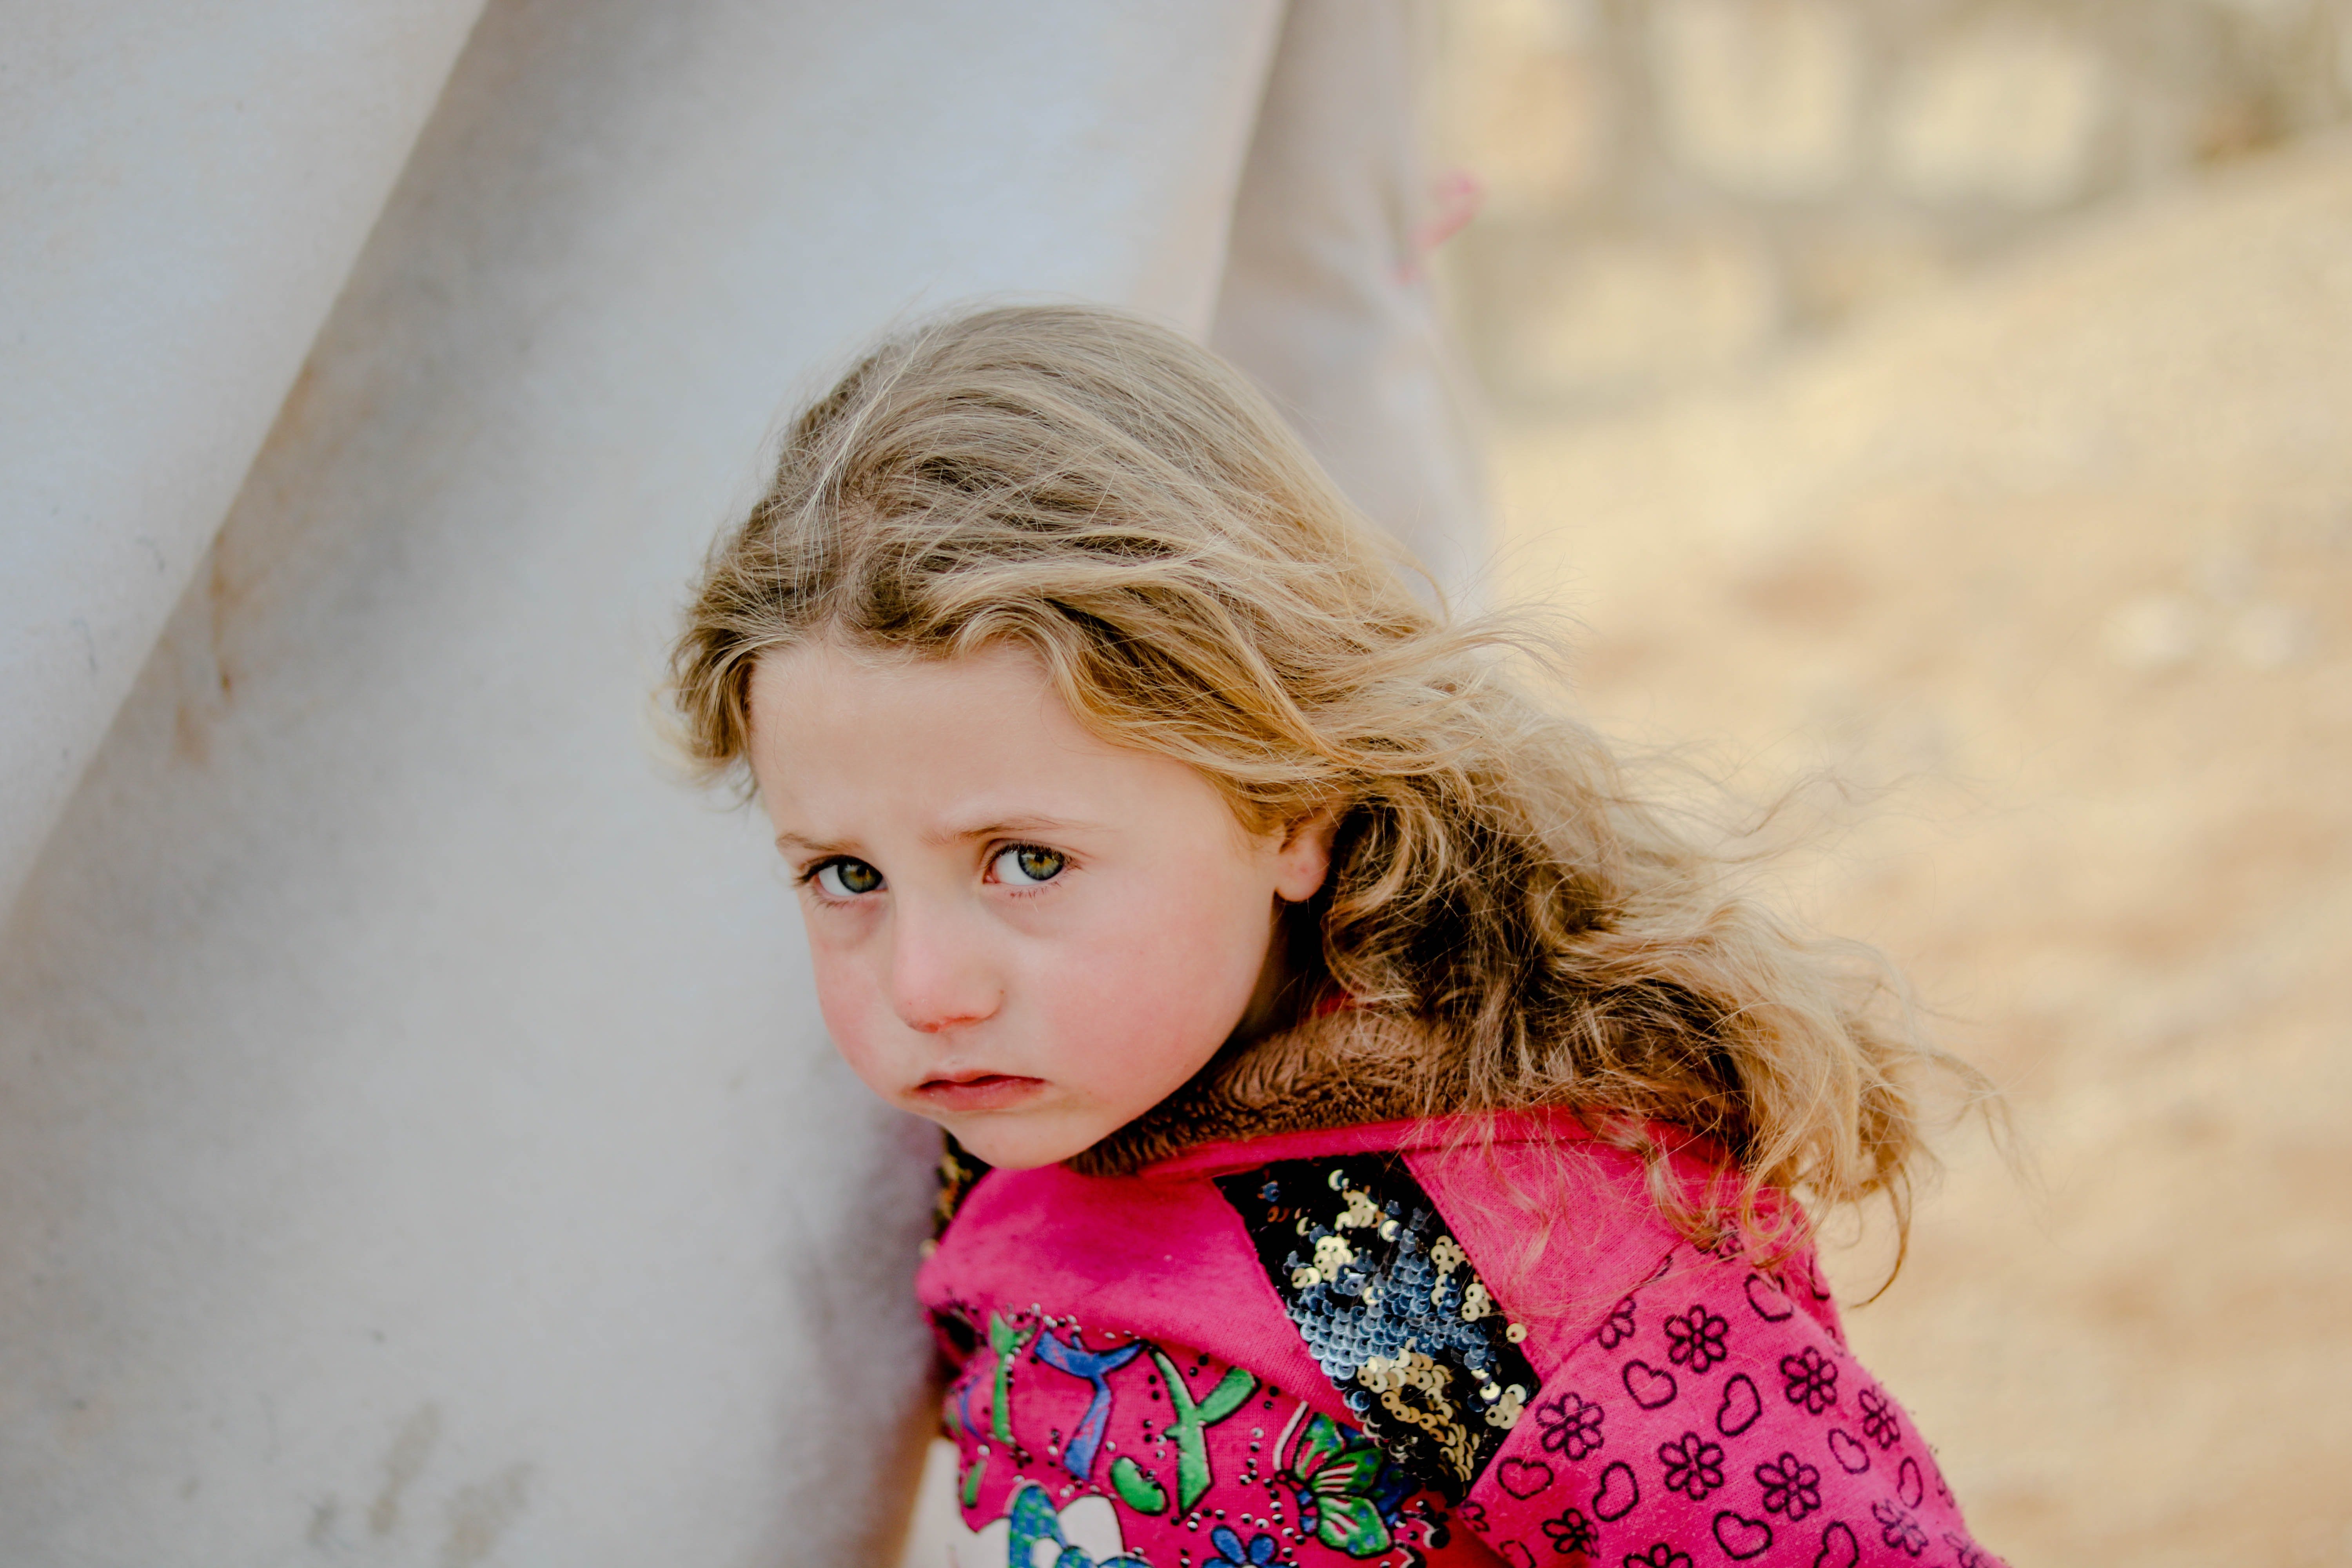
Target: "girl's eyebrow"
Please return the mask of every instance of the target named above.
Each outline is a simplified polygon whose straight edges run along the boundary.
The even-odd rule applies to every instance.
[[[1017,816],[926,835],[926,842],[943,844],[986,838],[1097,830],[1097,825],[1076,820],[1040,816]],[[786,829],[776,836],[774,842],[779,850],[788,854],[795,851],[818,856],[854,853],[857,847],[851,839],[812,838]]]
[[[1097,825],[1074,820],[1043,816],[1017,815],[991,820],[967,827],[953,828],[926,836],[928,842],[947,843],[982,838],[1041,835],[1094,830]]]
[[[822,855],[843,853],[851,847],[850,841],[814,839],[786,830],[776,835],[774,844],[780,851],[789,854],[796,849],[807,853]]]

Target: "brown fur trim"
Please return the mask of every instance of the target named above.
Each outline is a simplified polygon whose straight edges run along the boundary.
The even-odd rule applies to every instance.
[[[1456,1055],[1422,1024],[1365,1010],[1347,1010],[1308,1019],[1287,1030],[1220,1051],[1192,1080],[1150,1110],[1065,1163],[1082,1175],[1126,1175],[1196,1145],[1308,1130],[1416,1118],[1460,1107]]]

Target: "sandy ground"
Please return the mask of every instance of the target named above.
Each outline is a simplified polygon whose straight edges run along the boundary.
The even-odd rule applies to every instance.
[[[1973,1136],[1952,1141],[1949,1178],[1920,1208],[1909,1264],[1883,1300],[1851,1316],[1855,1342],[1937,1442],[1979,1536],[2019,1565],[2352,1563],[2352,143],[2315,146],[2095,225],[1742,386],[1607,424],[1511,429],[1496,444],[1506,595],[1545,599],[1580,621],[1576,699],[1606,731],[1646,743],[1702,742],[1691,757],[1754,795],[1824,766],[1874,794],[1779,881],[1817,925],[1879,942],[1911,971],[1947,1039],[2005,1088],[2032,1172],[2021,1180]],[[1884,1278],[1883,1234],[1837,1265],[1852,1298]]]

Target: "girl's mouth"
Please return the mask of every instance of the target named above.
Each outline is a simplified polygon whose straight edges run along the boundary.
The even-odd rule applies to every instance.
[[[1022,1076],[983,1073],[953,1079],[937,1078],[924,1081],[914,1089],[915,1096],[929,1108],[951,1112],[978,1111],[1006,1109],[1022,1102],[1045,1088],[1045,1079]]]

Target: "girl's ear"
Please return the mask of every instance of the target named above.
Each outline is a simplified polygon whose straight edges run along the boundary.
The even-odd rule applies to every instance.
[[[1276,893],[1285,900],[1293,903],[1304,901],[1319,890],[1328,872],[1339,813],[1327,807],[1293,822],[1277,851]]]

